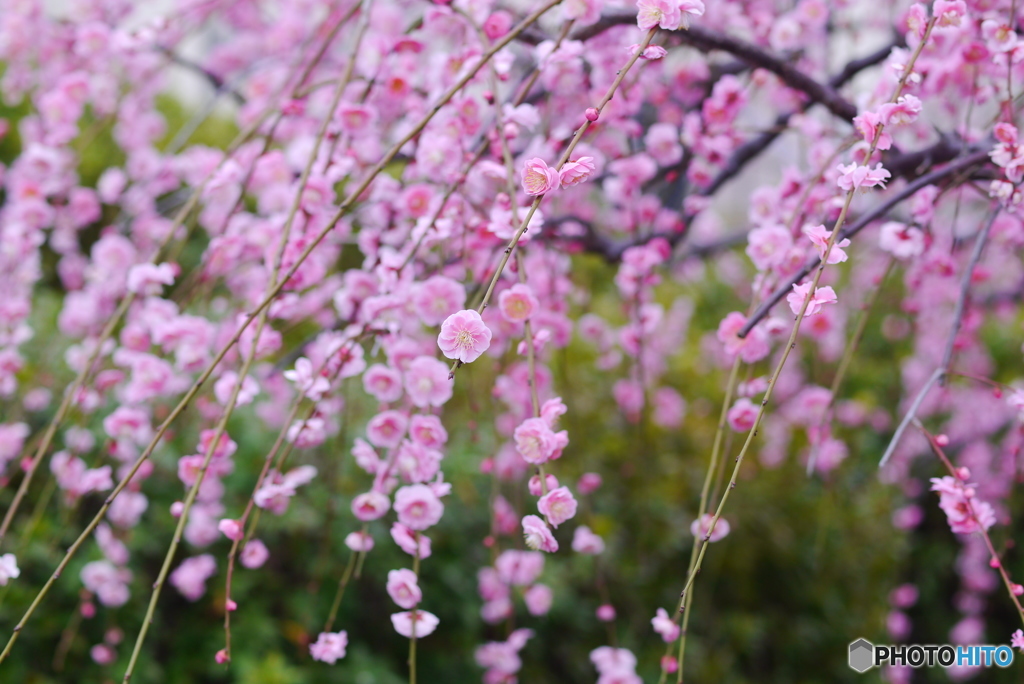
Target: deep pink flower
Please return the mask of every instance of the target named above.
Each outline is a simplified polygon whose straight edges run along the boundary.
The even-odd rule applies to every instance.
[[[445,357],[458,360],[465,364],[476,360],[489,348],[492,335],[491,331],[484,323],[479,313],[474,310],[464,310],[451,315],[443,322],[438,339],[438,345]]]
[[[545,194],[558,187],[560,183],[560,175],[555,169],[548,166],[544,160],[536,157],[527,161],[521,173],[523,188],[527,195],[535,196]]]
[[[390,499],[383,493],[376,491],[371,491],[356,496],[352,501],[351,507],[354,515],[360,520],[366,522],[378,519],[388,512],[391,506]]]
[[[734,431],[741,432],[747,432],[753,427],[758,411],[757,407],[746,397],[737,400],[727,413],[727,419],[730,426]]]

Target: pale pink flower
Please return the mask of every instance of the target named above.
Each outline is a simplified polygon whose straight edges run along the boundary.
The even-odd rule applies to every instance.
[[[383,364],[375,364],[368,367],[364,373],[362,378],[365,391],[379,401],[387,403],[398,400],[403,392],[402,375],[399,371]]]
[[[345,657],[348,643],[347,631],[340,631],[336,633],[323,632],[318,635],[317,641],[310,645],[310,653],[313,659],[333,665],[336,661]]]
[[[546,485],[547,491],[551,491],[559,486],[558,480],[553,474],[546,473],[543,486],[539,475],[533,475],[528,482],[528,489],[531,495],[538,497],[543,495]]]
[[[352,501],[351,508],[354,515],[360,520],[366,522],[378,519],[387,513],[391,506],[391,502],[387,495],[374,490],[356,496]]]
[[[175,266],[165,263],[158,265],[150,263],[133,265],[127,275],[127,287],[130,292],[143,295],[158,295],[162,290],[163,286],[173,284],[176,271]]]
[[[426,559],[431,555],[432,551],[430,538],[421,533],[417,533],[405,525],[395,522],[392,526],[390,532],[393,539],[396,543],[403,551],[411,556],[415,556],[418,553],[420,559]]]
[[[207,580],[216,572],[216,562],[211,554],[204,554],[199,556],[188,558],[181,563],[170,575],[170,582],[184,597],[191,601],[196,601],[205,593]]]
[[[1021,651],[1024,651],[1024,633],[1021,629],[1017,629],[1011,636],[1011,643],[1012,647],[1016,648]]]
[[[996,521],[994,510],[989,504],[977,498],[974,487],[967,486],[949,475],[942,478],[931,478],[931,490],[938,492],[940,497],[939,506],[947,514],[947,521],[954,533],[966,534],[979,530],[988,530]]]
[[[560,183],[560,177],[558,171],[548,165],[541,158],[532,158],[526,162],[521,174],[524,191],[529,195],[533,196],[542,195],[558,187]]]
[[[439,324],[452,314],[462,309],[466,300],[466,292],[464,286],[448,277],[437,275],[429,278],[417,286],[412,297],[412,302],[418,315],[425,325],[432,326]]]
[[[436,524],[442,516],[444,511],[444,505],[429,486],[422,484],[415,484],[399,488],[395,494],[394,506],[400,522],[413,530],[422,531]]]
[[[879,236],[880,247],[891,254],[897,259],[904,260],[919,256],[925,252],[925,237],[923,232],[916,227],[897,222],[887,222],[881,226]]]
[[[842,189],[848,191],[858,189],[864,189],[876,186],[885,187],[885,181],[892,175],[879,164],[873,169],[867,166],[862,166],[851,162],[848,166],[841,165],[837,166],[842,175],[837,179],[837,185]]]
[[[542,584],[535,584],[527,589],[523,595],[524,601],[528,611],[531,615],[538,616],[544,615],[548,613],[553,601],[553,592],[549,586]]]
[[[521,283],[517,283],[507,290],[503,291],[499,296],[499,309],[503,318],[512,323],[526,321],[538,309],[539,303],[529,286]]]
[[[584,156],[574,160],[566,162],[558,174],[558,182],[562,188],[571,187],[586,181],[596,171],[596,166],[594,158],[589,156]]]
[[[720,540],[729,534],[730,530],[730,526],[727,520],[720,518],[715,525],[714,532],[708,536],[709,529],[714,516],[709,513],[704,513],[699,520],[695,520],[691,523],[690,530],[691,534],[695,536],[699,535],[702,539],[706,538],[710,542],[715,542]]]
[[[476,360],[489,348],[492,335],[491,331],[484,323],[479,313],[474,310],[464,310],[451,315],[443,322],[438,339],[438,345],[445,357],[458,360],[463,363],[469,363]]]
[[[577,483],[577,489],[581,495],[587,495],[597,490],[602,484],[602,477],[597,473],[589,472],[581,475]]]
[[[567,431],[554,432],[546,421],[541,418],[529,418],[516,428],[513,435],[516,449],[523,459],[529,463],[538,465],[559,457],[562,450],[568,443]]]
[[[637,5],[638,9],[637,22],[639,29],[646,31],[658,27],[667,30],[674,30],[678,29],[682,20],[682,12],[677,0],[638,0]]]
[[[439,449],[448,441],[448,435],[439,418],[433,415],[417,414],[411,417],[409,432],[410,438],[416,443],[431,449]]]
[[[499,555],[494,564],[497,575],[503,584],[514,586],[525,586],[533,583],[543,571],[546,559],[542,553],[534,551],[506,550]]]
[[[960,26],[963,18],[967,15],[967,8],[964,0],[935,0],[933,7],[933,14],[937,19],[937,26],[941,27],[956,26]]]
[[[238,375],[232,371],[225,371],[214,385],[214,394],[221,405],[227,405],[238,382]],[[235,405],[239,407],[247,405],[251,403],[260,390],[258,383],[250,375],[246,375],[238,392]]]
[[[578,553],[589,555],[599,555],[604,551],[605,547],[603,539],[598,535],[592,532],[588,526],[582,525],[575,529],[572,544],[572,549]]]
[[[577,502],[567,487],[563,486],[550,491],[538,500],[538,510],[547,517],[550,524],[556,528],[561,524],[575,516],[577,509]]]
[[[397,447],[405,436],[408,424],[408,419],[404,413],[394,410],[386,410],[371,418],[367,425],[367,440],[376,447],[391,448]]]
[[[760,271],[766,271],[782,265],[786,260],[793,243],[792,235],[789,230],[780,225],[771,225],[753,229],[748,235],[748,245],[745,251],[755,266]]]
[[[837,303],[837,297],[831,285],[817,288],[806,309],[805,316],[811,316],[820,312],[823,305]],[[787,296],[787,301],[794,315],[798,315],[803,304],[808,295],[811,286],[811,282],[806,282],[800,285],[793,284],[793,292]]]
[[[595,612],[597,619],[604,622],[610,622],[614,620],[617,614],[614,606],[607,604],[603,604],[598,606]]]
[[[449,373],[448,367],[442,362],[432,356],[423,355],[414,359],[409,363],[405,373],[405,389],[414,405],[423,408],[429,406],[442,406],[452,397],[454,381],[448,377]]]
[[[434,614],[422,610],[415,610],[391,614],[391,620],[396,631],[401,635],[407,638],[413,638],[414,632],[417,639],[428,636],[435,631],[440,621]]]
[[[652,417],[653,422],[661,427],[668,429],[677,429],[681,424],[686,412],[686,402],[677,391],[669,387],[663,387],[654,392],[652,399],[654,411]]]
[[[344,544],[352,551],[365,553],[371,551],[374,547],[375,543],[373,538],[370,534],[358,531],[347,534]]]
[[[832,235],[832,232],[825,229],[824,225],[804,227],[803,232],[811,241],[815,246],[818,252],[820,258],[824,258],[828,242]],[[836,240],[829,253],[828,264],[835,264],[845,262],[849,257],[843,249],[851,244],[849,239]]]
[[[284,371],[283,376],[295,384],[297,389],[306,396],[315,401],[319,401],[330,387],[329,381],[321,374],[315,373],[312,362],[307,357],[301,357],[295,361],[295,369]]]
[[[20,573],[14,553],[7,553],[0,556],[0,586],[5,586],[12,579],[19,577]]]
[[[705,11],[705,6],[702,0],[679,0],[679,7],[681,14],[680,27],[684,29],[689,29],[690,23],[690,16],[698,17],[703,15]]]
[[[418,579],[416,573],[409,569],[389,570],[386,588],[389,595],[398,606],[407,609],[412,609],[422,601],[422,592],[418,585]]]
[[[678,638],[681,631],[680,625],[670,618],[664,608],[658,608],[655,616],[651,621],[654,631],[659,634],[665,643],[672,643]]]
[[[558,545],[546,523],[540,517],[533,515],[528,515],[523,518],[522,523],[525,540],[527,547],[533,550],[538,550],[552,553],[558,551]]]

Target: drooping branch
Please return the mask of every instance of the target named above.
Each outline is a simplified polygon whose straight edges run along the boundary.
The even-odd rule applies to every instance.
[[[895,207],[924,187],[943,181],[972,167],[982,164],[988,160],[988,146],[981,146],[985,149],[975,150],[944,167],[919,177],[893,196],[861,217],[841,233],[840,240],[853,237],[864,228],[885,215]],[[820,263],[820,259],[813,259],[778,288],[775,292],[762,303],[749,318],[742,330],[738,333],[740,337],[745,337],[754,326],[769,313],[772,308],[792,290],[793,285],[798,283],[805,277]]]

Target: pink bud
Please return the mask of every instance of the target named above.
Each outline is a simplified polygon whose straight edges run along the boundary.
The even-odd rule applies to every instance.
[[[184,509],[184,503],[180,501],[176,501],[171,505],[170,510],[172,517],[177,518],[181,516]]]
[[[661,667],[663,671],[669,674],[675,673],[678,669],[678,662],[672,655],[666,655],[661,658]]]
[[[596,613],[597,618],[602,621],[607,622],[614,620],[616,616],[616,612],[613,606],[609,604],[603,604],[597,608]]]
[[[237,610],[237,604],[233,599],[228,599],[226,602],[225,607],[228,612],[233,612]]]
[[[215,659],[218,664],[223,664],[227,663],[230,659],[225,649],[221,649],[215,654]]]
[[[956,469],[956,475],[960,480],[965,481],[970,478],[970,470],[966,467],[960,467]]]
[[[1015,596],[1019,596],[1024,595],[1024,586],[1014,583],[1012,586],[1012,592]]]
[[[483,91],[483,96],[485,100],[488,104],[494,104],[494,94],[489,90]]]
[[[1001,561],[997,557],[993,556],[989,562],[990,567],[994,569],[1001,567]]]
[[[949,439],[947,435],[943,434],[940,434],[935,436],[935,442],[940,446],[947,446],[949,443]]]
[[[82,616],[86,619],[90,619],[95,616],[96,612],[95,604],[91,602],[84,602],[81,606],[80,611]]]
[[[587,120],[592,123],[597,121],[599,117],[599,111],[595,108],[591,107],[586,110],[585,115]]]
[[[483,539],[483,545],[487,548],[492,548],[495,543],[495,539],[493,535],[489,535]]]
[[[491,474],[494,469],[494,460],[491,458],[486,458],[481,461],[480,466],[480,470],[481,474]]]

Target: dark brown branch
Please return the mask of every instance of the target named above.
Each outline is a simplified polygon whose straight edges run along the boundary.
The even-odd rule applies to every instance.
[[[989,147],[983,144],[980,149],[961,157],[943,168],[921,176],[911,182],[899,192],[861,217],[842,231],[838,239],[852,238],[864,228],[885,215],[899,204],[926,186],[937,183],[977,165],[985,163],[989,157]],[[753,327],[770,312],[773,307],[792,290],[793,285],[798,283],[820,264],[820,259],[816,258],[807,264],[779,288],[755,310],[738,334],[741,338],[746,336]]]

